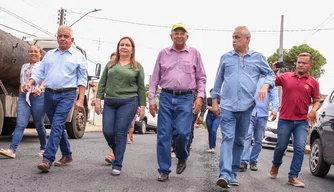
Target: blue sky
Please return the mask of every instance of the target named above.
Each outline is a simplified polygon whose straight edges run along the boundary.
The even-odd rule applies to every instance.
[[[279,33],[269,31],[279,31],[281,14],[285,19],[284,28],[290,32],[284,32],[284,49],[289,49],[293,46],[305,43],[317,50],[327,59],[327,63],[324,67],[326,73],[319,79],[321,92],[325,94],[329,93],[334,86],[334,57],[332,45],[334,44],[334,11],[329,0],[320,0],[316,1],[306,0],[292,0],[271,1],[259,0],[247,1],[243,0],[226,2],[218,0],[204,1],[177,0],[161,1],[148,0],[108,1],[99,0],[91,1],[80,1],[80,7],[78,1],[62,0],[55,1],[45,0],[12,0],[2,2],[0,6],[54,34],[57,28],[58,9],[63,8],[67,10],[66,20],[69,26],[86,13],[96,8],[102,10],[88,15],[73,26],[75,42],[86,50],[90,59],[99,62],[104,66],[108,60],[110,53],[115,51],[118,40],[124,36],[131,36],[136,42],[136,59],[144,65],[146,76],[146,83],[148,83],[148,75],[152,73],[156,58],[160,50],[172,44],[169,35],[171,26],[177,22],[184,22],[190,28],[188,45],[197,48],[201,53],[208,78],[207,83],[207,92],[212,87],[221,55],[232,49],[232,30],[239,25],[245,25],[249,27],[252,33],[250,48],[262,53],[268,58],[279,47]],[[0,23],[38,36],[48,36],[7,13],[0,9]],[[19,37],[28,36],[1,26],[0,28]],[[308,31],[308,29],[315,29],[320,27],[318,31]],[[94,66],[90,64],[89,69],[93,70]]]

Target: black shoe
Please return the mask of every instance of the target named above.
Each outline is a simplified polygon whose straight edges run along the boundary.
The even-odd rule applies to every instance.
[[[245,162],[241,162],[239,169],[239,172],[243,172],[247,170],[247,166],[248,166]]]
[[[182,174],[183,172],[186,168],[186,160],[178,160],[177,168],[176,169],[176,173],[178,174]]]
[[[164,173],[160,173],[159,178],[158,176],[157,181],[164,182],[168,181],[169,177],[168,179],[169,175],[170,174]]]
[[[250,166],[250,170],[255,171],[259,170],[258,169],[257,164],[255,163],[251,163]]]
[[[218,179],[216,183],[216,184],[222,188],[230,188],[230,185],[229,185],[227,180],[226,179],[221,177],[221,178]]]

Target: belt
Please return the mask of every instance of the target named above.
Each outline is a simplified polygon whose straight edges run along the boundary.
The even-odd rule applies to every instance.
[[[163,89],[161,90],[168,93],[172,93],[174,95],[180,95],[191,94],[192,92],[192,90],[185,90],[183,91],[179,90],[175,90]]]
[[[74,91],[78,88],[63,88],[57,89],[45,88],[46,91],[54,92],[55,93],[60,93],[72,91]]]

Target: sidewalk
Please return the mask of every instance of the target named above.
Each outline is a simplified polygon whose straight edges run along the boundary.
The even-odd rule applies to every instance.
[[[94,125],[87,123],[85,132],[91,132],[98,131],[102,131],[102,126],[100,125]],[[24,134],[32,135],[37,134],[36,129],[32,128],[27,128],[24,130]],[[50,129],[46,129],[47,134],[49,135],[50,133]]]
[[[94,125],[87,123],[86,128],[85,132],[86,131],[87,132],[98,131],[102,131],[102,126],[100,125]]]
[[[305,148],[304,154],[305,153],[306,154],[310,154],[311,150],[310,146],[308,143]],[[293,147],[288,146],[287,149],[289,152],[293,152]]]

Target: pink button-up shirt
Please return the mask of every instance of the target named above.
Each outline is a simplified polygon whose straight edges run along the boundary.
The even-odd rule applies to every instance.
[[[149,93],[149,104],[155,104],[155,96],[158,85],[163,89],[178,90],[197,90],[197,97],[201,97],[204,98],[206,81],[206,75],[200,54],[197,50],[193,48],[186,45],[182,51],[177,52],[173,46],[164,49],[159,53],[153,72],[150,84]]]

